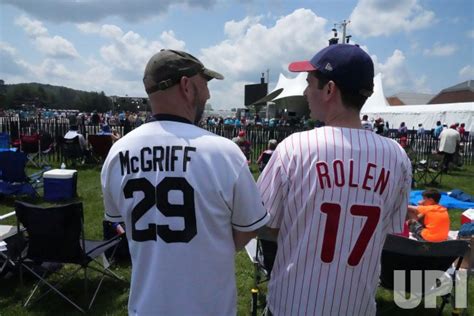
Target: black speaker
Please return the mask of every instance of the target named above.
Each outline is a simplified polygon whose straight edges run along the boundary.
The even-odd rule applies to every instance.
[[[257,84],[245,85],[245,100],[244,104],[247,106],[252,104],[256,101],[264,97],[268,94],[268,84],[266,83],[259,83],[261,84]]]

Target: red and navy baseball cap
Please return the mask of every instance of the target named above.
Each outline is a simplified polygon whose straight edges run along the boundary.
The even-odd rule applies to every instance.
[[[345,44],[335,44],[327,47],[318,52],[310,61],[297,61],[290,64],[288,68],[291,72],[306,72],[317,71],[321,72],[324,76],[333,81],[339,86],[341,90],[362,95],[369,98],[373,92],[374,65],[372,60],[368,54],[359,47],[355,45]]]

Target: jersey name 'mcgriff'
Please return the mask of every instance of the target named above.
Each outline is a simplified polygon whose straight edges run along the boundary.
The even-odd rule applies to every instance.
[[[128,150],[120,153],[119,154],[121,169],[121,175],[141,172],[158,171],[175,171],[175,168],[182,168],[182,172],[186,172],[188,163],[191,161],[190,152],[196,152],[196,148],[188,146],[154,146],[152,147],[143,147],[136,156],[131,156]]]

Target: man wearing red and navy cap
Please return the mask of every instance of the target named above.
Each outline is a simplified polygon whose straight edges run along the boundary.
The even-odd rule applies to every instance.
[[[357,46],[345,44],[338,44],[324,48],[309,61],[294,62],[288,66],[291,72],[307,72],[308,85],[304,92],[308,102],[312,119],[326,122],[325,126],[308,131],[293,134],[278,145],[257,183],[271,219],[267,225],[273,233],[277,235],[278,249],[269,285],[268,306],[271,315],[376,315],[375,294],[378,282],[380,254],[387,234],[402,232],[406,214],[411,180],[411,164],[405,152],[396,142],[362,128],[359,116],[360,110],[373,91],[374,66],[370,56]]]

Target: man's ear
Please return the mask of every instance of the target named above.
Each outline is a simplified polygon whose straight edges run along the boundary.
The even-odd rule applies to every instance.
[[[180,81],[179,84],[179,88],[184,98],[188,99],[192,99],[193,93],[193,89],[192,84],[189,77],[183,76]]]
[[[329,81],[327,84],[327,94],[331,94],[331,93],[335,92],[335,83],[333,81]]]
[[[333,81],[329,81],[326,85],[325,87],[326,91],[325,97],[327,100],[331,99],[336,95],[337,91],[337,87],[336,85]]]

